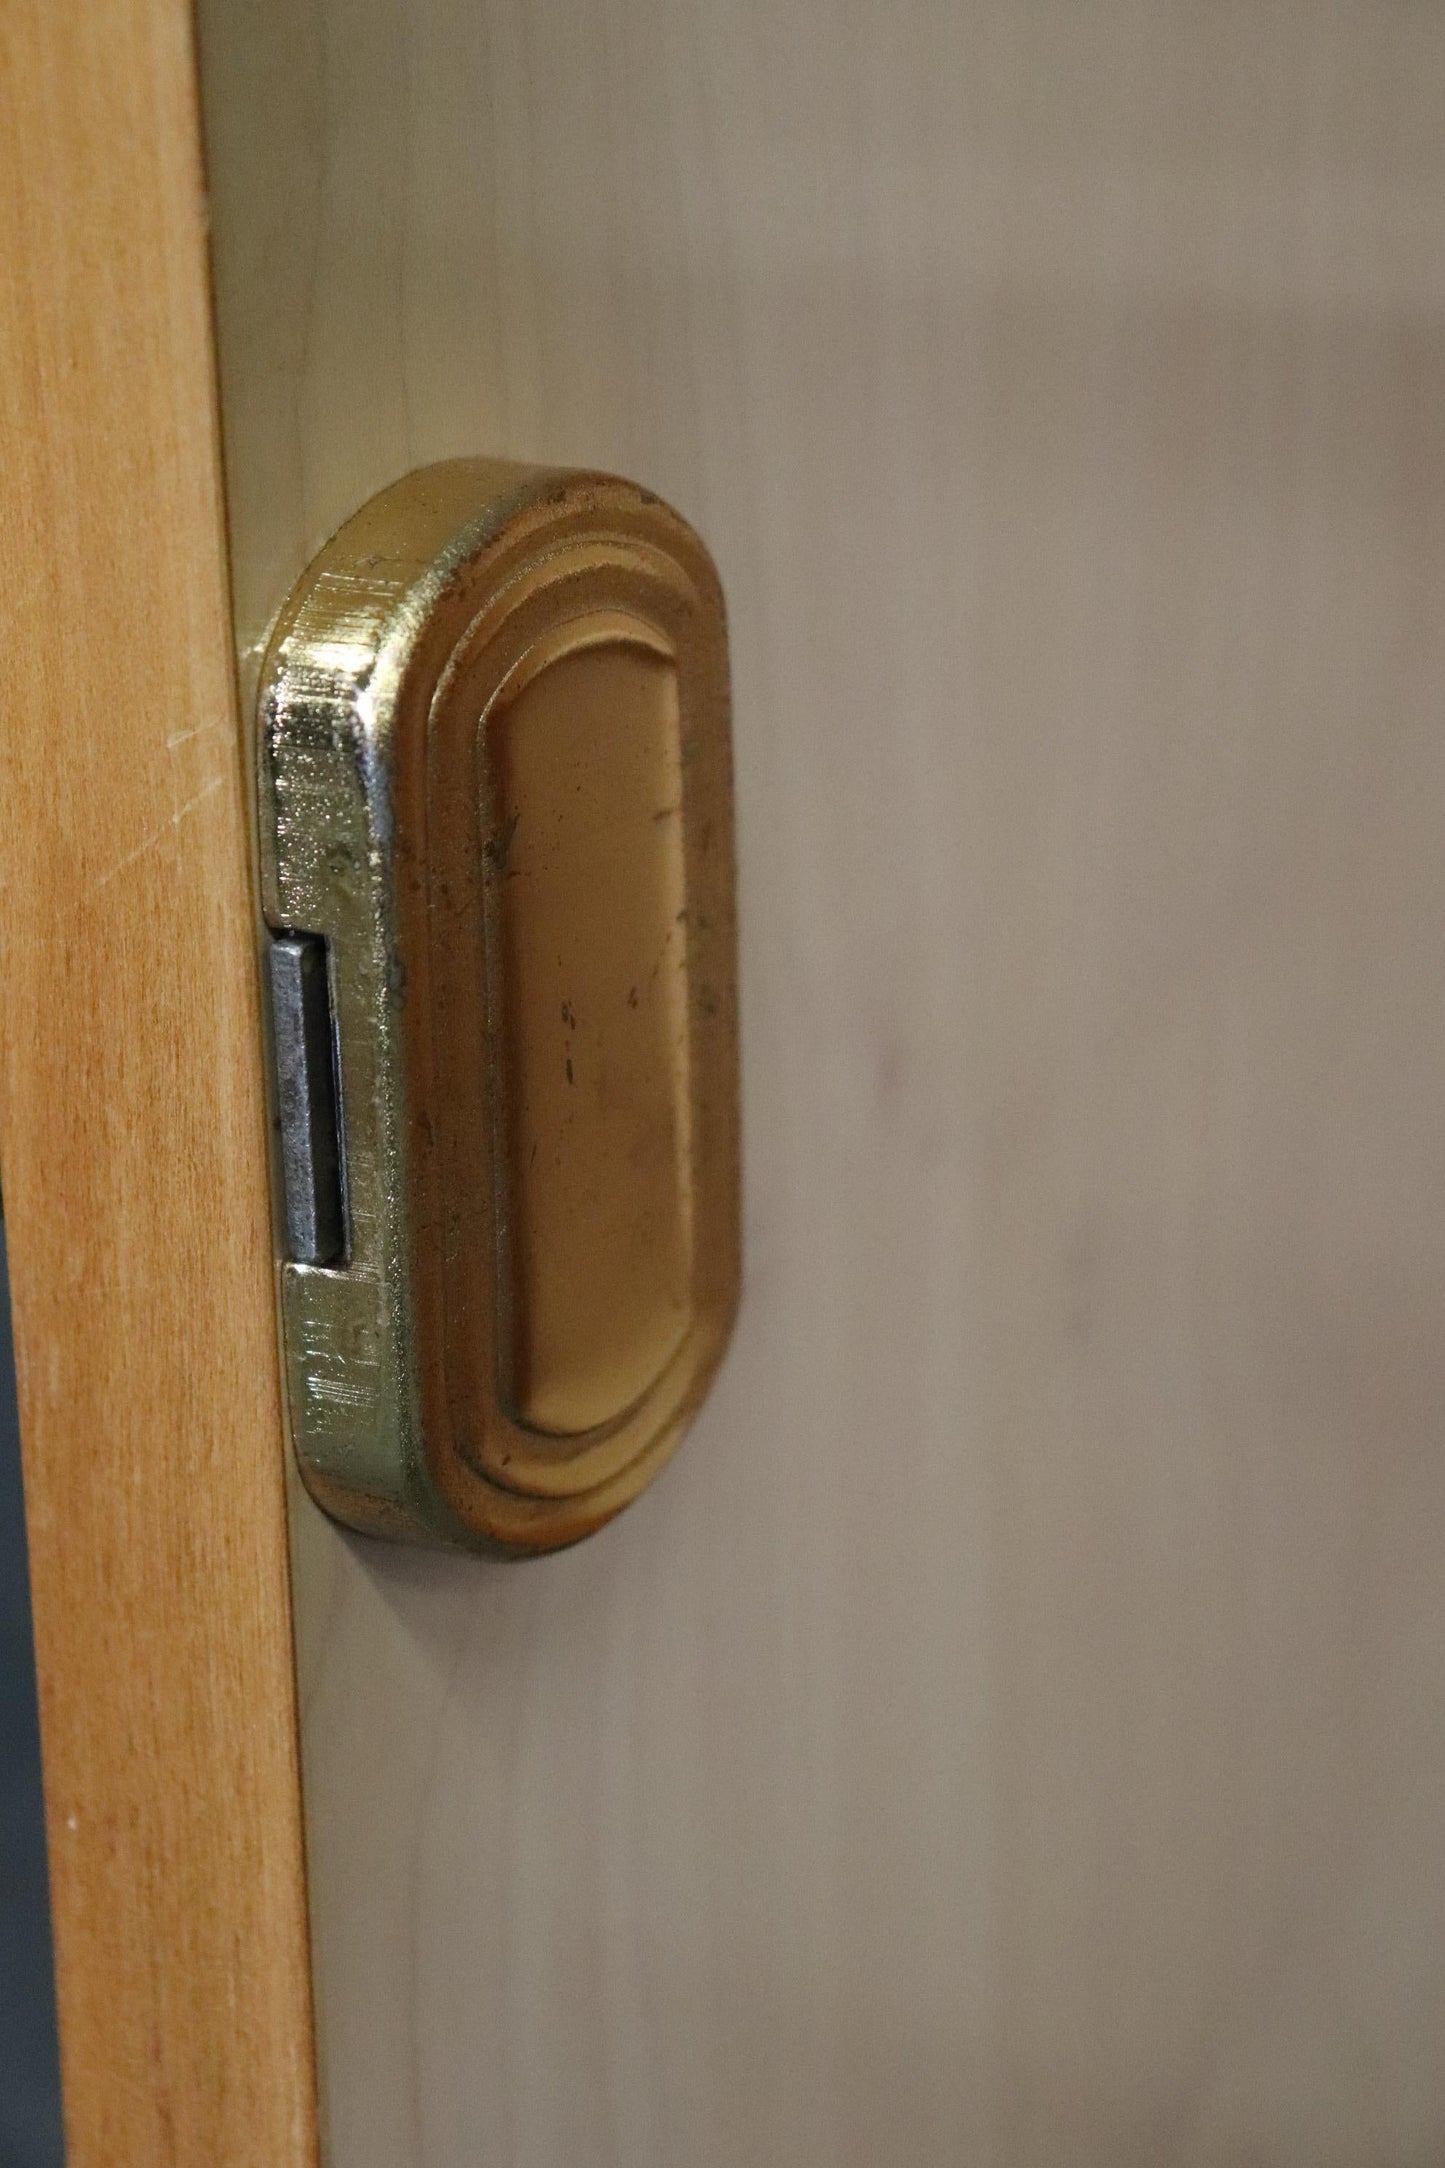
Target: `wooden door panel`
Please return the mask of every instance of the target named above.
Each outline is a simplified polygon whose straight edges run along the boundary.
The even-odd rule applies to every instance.
[[[40,1694],[68,2154],[72,2165],[313,2162],[317,2154],[292,1642],[246,795],[227,614],[212,338],[194,61],[187,8],[166,0],[8,6],[0,78],[0,167],[8,225],[0,313],[0,645],[7,675],[0,743],[0,965],[4,991],[0,1123]]]
[[[1445,1906],[1437,1866],[1445,1739],[1440,969],[1442,421],[1445,19],[1413,5],[908,4],[628,0],[202,0],[200,30],[233,588],[244,685],[268,620],[313,549],[368,493],[422,460],[473,450],[611,466],[654,485],[697,523],[722,567],[733,624],[743,939],[747,1290],[734,1352],[692,1439],[655,1493],[576,1554],[505,1570],[364,1543],[291,1500],[324,2127],[337,2164],[1077,2164],[1423,2162],[1445,2144]],[[127,2112],[157,2158],[228,2158],[205,2130],[300,2143],[305,2058],[261,2015],[245,2066],[136,1969],[145,1934],[198,1937],[214,1980],[303,1979],[286,1701],[254,1005],[243,905],[240,780],[217,634],[220,578],[186,43],[171,9],[106,3],[69,113],[10,156],[30,260],[61,267],[13,316],[2,376],[60,422],[31,444],[10,501],[85,578],[15,624],[38,715],[140,718],[120,786],[79,731],[12,738],[6,788],[34,847],[7,850],[7,982],[39,1008],[59,927],[79,1013],[151,1016],[143,1030],[76,1032],[72,1059],[6,1031],[5,1147],[44,1657],[96,1599],[114,1652],[129,1586],[147,1591],[141,1681],[185,1644],[205,1686],[172,1709],[120,1698],[146,1749],[103,1770],[119,1813],[206,1818],[240,1785],[234,1852],[120,1914],[70,1776],[95,1748],[62,1698],[45,1709],[72,2116],[112,2146]],[[88,1485],[88,1437],[173,1486],[152,1521]],[[199,1605],[218,1568],[267,1591],[260,1635],[217,1642]],[[126,2024],[102,2040],[96,1976],[66,2007],[66,1939],[126,1984]],[[150,518],[83,517],[79,473],[154,490]],[[220,958],[209,976],[147,975],[158,924]],[[163,2127],[174,2082],[137,2076],[154,2041],[212,2086]],[[157,1050],[175,1064],[183,1150],[154,1153]],[[18,80],[42,79],[56,14],[28,10]],[[26,632],[101,610],[111,654]],[[61,244],[56,202],[79,186],[95,245]],[[187,1810],[157,1804],[144,1770],[185,1768]],[[104,1315],[123,1321],[70,1369],[51,1360]],[[104,352],[75,297],[111,280]],[[249,1941],[213,1891],[261,1891]],[[93,124],[123,136],[118,166],[85,160]],[[103,603],[141,542],[126,608]],[[200,1427],[147,1424],[155,1395]]]

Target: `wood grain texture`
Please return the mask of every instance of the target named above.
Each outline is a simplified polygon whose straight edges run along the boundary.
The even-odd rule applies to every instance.
[[[1445,1331],[1444,983],[1445,641],[1445,13],[1410,3],[760,0],[207,0],[202,17],[238,618],[249,646],[313,546],[367,493],[413,463],[471,449],[610,465],[650,482],[694,520],[720,561],[733,620],[743,935],[747,1289],[733,1357],[674,1469],[614,1530],[566,1558],[497,1571],[348,1541],[300,1504],[295,1529],[321,2029],[339,2168],[892,2168],[1410,2168],[1445,2157]]]
[[[316,2158],[305,1896],[251,886],[229,633],[191,24],[179,0],[15,0],[6,7],[0,87],[0,190],[8,215],[0,315],[0,645],[7,671],[0,748],[0,977],[5,992],[0,1127],[29,1521],[68,2138],[71,2168],[304,2164]]]

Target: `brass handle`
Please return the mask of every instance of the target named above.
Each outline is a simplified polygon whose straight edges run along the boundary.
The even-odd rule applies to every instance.
[[[409,475],[358,512],[313,562],[282,613],[263,666],[258,729],[261,854],[280,1118],[281,1298],[292,1433],[307,1487],[328,1510],[356,1527],[417,1540],[540,1551],[577,1540],[629,1503],[670,1454],[721,1360],[739,1295],[739,1216],[736,958],[727,656],[722,595],[710,559],[688,526],[650,494],[610,476],[454,461]]]

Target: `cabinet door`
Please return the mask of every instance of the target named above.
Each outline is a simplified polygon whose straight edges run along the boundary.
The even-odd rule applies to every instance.
[[[317,542],[371,490],[420,461],[476,450],[613,467],[662,491],[709,540],[730,601],[735,685],[747,1229],[744,1308],[728,1367],[676,1465],[624,1520],[574,1554],[510,1570],[377,1549],[296,1508],[303,1728],[326,2111],[338,2162],[701,2168],[1424,2162],[1445,2148],[1445,1588],[1445,1128],[1441,1125],[1445,574],[1445,16],[1426,7],[1068,1],[358,0],[201,8],[236,605],[245,650]]]
[[[1445,2152],[1445,1330],[1444,984],[1445,630],[1445,15],[1401,0],[897,0],[254,0],[200,0],[199,45],[234,621],[243,688],[284,594],[324,538],[373,491],[424,461],[473,452],[616,469],[660,491],[708,540],[728,591],[733,650],[744,1064],[745,1296],[731,1356],[677,1462],[619,1522],[572,1553],[508,1567],[346,1536],[293,1487],[290,1518],[321,2125],[335,2168],[1239,2168],[1412,2168]],[[115,471],[164,481],[192,524],[149,513],[120,708],[157,718],[115,810],[32,743],[21,826],[98,886],[82,916],[31,848],[4,907],[35,1018],[57,910],[83,1014],[108,1000],[181,1066],[166,1117],[131,1115],[135,1039],[70,1028],[76,1059],[7,1044],[6,1156],[39,1168],[49,1106],[81,1187],[21,1174],[17,1308],[44,1625],[119,1575],[173,1589],[219,1755],[185,1764],[203,1824],[227,1788],[264,1800],[229,1871],[271,1903],[297,2011],[295,1788],[287,1776],[274,1361],[265,1306],[259,1056],[237,887],[188,916],[241,851],[234,735],[220,671],[215,487],[199,391],[184,435],[161,419]],[[121,328],[90,356],[105,445],[170,372],[205,368],[194,187],[141,247],[80,256],[57,292],[43,387],[65,383],[78,279],[109,280]],[[191,175],[182,30],[163,0],[106,0],[83,35],[92,98],[128,120],[119,167],[74,166],[117,219],[153,167]],[[111,1883],[85,1880],[63,1772],[87,1751],[55,1693],[46,1712],[69,2071],[101,2054],[64,1971]],[[187,1518],[195,1434],[208,1479],[239,1440],[252,1489],[213,1546]],[[168,1430],[158,1539],[129,1486],[155,1381],[201,1431]],[[265,1629],[202,1638],[200,1582],[240,1544]],[[212,675],[142,699],[151,629],[176,600]],[[113,715],[101,676],[33,646],[51,717]],[[117,510],[60,620],[90,623],[130,539]],[[169,949],[159,998],[145,990],[147,941],[226,957],[199,1010]],[[127,2083],[147,2099],[142,2024],[183,2037],[131,1966]],[[202,1294],[149,1332],[163,1244],[180,1242]],[[144,1371],[79,1354],[82,1315],[120,1317]],[[273,1796],[235,1746],[257,1662]],[[138,2147],[134,2159],[299,2159],[267,2143]],[[105,1778],[142,1818],[152,1795],[117,1759]],[[178,247],[186,280],[124,313]],[[193,1879],[186,1914],[241,1947]],[[117,1473],[102,1497],[83,1459],[98,1434]],[[38,211],[24,260],[58,244]]]

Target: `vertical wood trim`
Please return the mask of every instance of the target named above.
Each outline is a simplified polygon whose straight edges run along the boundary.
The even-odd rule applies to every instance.
[[[192,26],[185,0],[8,0],[0,65],[0,192],[9,220],[0,301],[0,646],[6,674],[0,744],[0,1141],[13,1286],[71,2168],[314,2161],[315,2108],[279,1390],[273,1312],[250,870],[225,568]]]

